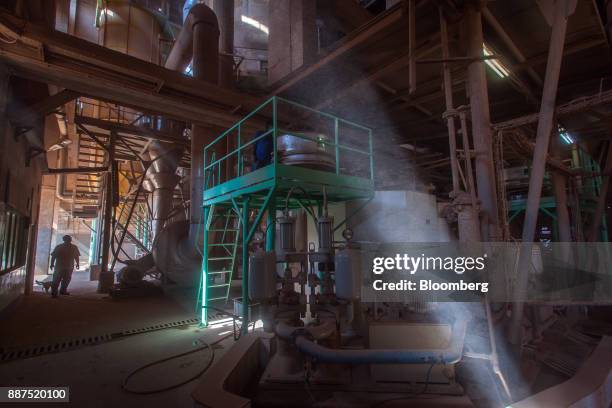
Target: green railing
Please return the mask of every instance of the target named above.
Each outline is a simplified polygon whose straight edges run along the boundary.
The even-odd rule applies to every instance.
[[[361,125],[283,98],[274,96],[267,100],[207,145],[204,150],[204,174],[210,174],[209,183],[205,188],[209,188],[245,174],[245,157],[250,148],[254,149],[257,142],[272,135],[273,147],[270,165],[274,165],[274,176],[279,160],[277,145],[277,137],[284,135],[289,135],[303,139],[314,141],[329,148],[335,159],[335,175],[341,175],[340,157],[348,152],[367,157],[369,165],[367,178],[373,181],[374,175],[372,136],[371,129]],[[285,130],[290,126],[298,126],[315,122],[319,124],[325,123],[331,134],[324,138],[314,139],[306,134],[310,130]],[[349,129],[354,132],[362,133],[367,139],[361,140],[367,147],[361,149],[345,144],[346,134],[343,128]],[[253,129],[259,128],[262,132],[258,135],[253,137]],[[260,125],[270,119],[265,127]],[[230,166],[225,166],[225,173],[222,168],[229,162]],[[235,145],[233,149],[228,148]]]

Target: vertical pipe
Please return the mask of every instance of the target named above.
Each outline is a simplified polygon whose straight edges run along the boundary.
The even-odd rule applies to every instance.
[[[456,133],[454,116],[449,113],[454,110],[453,101],[452,81],[449,63],[443,62],[443,80],[445,96],[447,120],[447,127],[449,136],[450,158],[452,179],[453,193],[457,193],[460,189],[459,185],[458,164],[456,152]],[[441,34],[442,56],[444,60],[448,59],[450,55],[448,41],[448,36],[447,23],[442,8],[439,8],[440,30]],[[464,139],[467,136],[463,134]]]
[[[369,152],[370,172],[370,178],[373,182],[374,178],[374,174],[373,151],[372,134],[372,130],[370,128],[368,131],[368,146]]]
[[[336,117],[334,120],[334,132],[335,154],[335,170],[337,175],[341,174],[340,173],[340,161],[339,154],[340,156],[339,139],[339,133],[338,135],[339,127],[338,120]]]
[[[276,222],[276,203],[275,198],[276,197],[272,196],[268,208],[267,212],[266,239],[266,251],[275,251],[275,244]]]
[[[97,248],[97,232],[98,228],[97,224],[98,218],[92,220],[91,227],[90,241],[89,252],[88,262],[91,266],[97,262],[96,256]]]
[[[208,241],[209,237],[208,228],[209,224],[208,221],[210,210],[210,206],[205,206],[203,210],[203,244],[202,253],[201,276],[201,281],[202,285],[201,290],[201,303],[202,307],[201,312],[201,325],[205,328],[208,324],[208,317],[207,313],[208,299],[208,293],[207,289],[208,281]]]
[[[409,94],[413,94],[416,89],[416,29],[416,0],[408,0],[409,38]]]
[[[510,334],[510,342],[515,345],[520,346],[522,339],[521,329],[525,296],[527,292],[528,277],[530,268],[533,244],[541,196],[541,192],[545,170],[546,157],[549,146],[550,135],[552,131],[558,83],[560,72],[567,26],[567,9],[556,4],[554,10],[554,14],[543,93],[537,130],[535,147],[522,235],[522,243],[519,256],[517,278],[514,290],[514,298]]]
[[[476,152],[475,161],[475,167],[478,195],[485,221],[481,223],[482,239],[492,241],[496,240],[499,236],[497,196],[496,191],[495,172],[493,163],[492,140],[489,105],[489,100],[484,62],[482,61],[483,45],[482,17],[480,9],[470,3],[465,13],[467,48],[467,55],[474,60],[468,65],[468,86],[471,110],[472,132],[474,148]]]
[[[234,74],[233,69],[234,61],[233,57],[234,49],[234,0],[214,0],[213,10],[218,17],[220,30],[219,47],[221,54],[219,58],[219,84],[225,88],[232,88],[234,85]]]
[[[273,121],[273,130],[272,134],[273,138],[273,161],[274,177],[276,177],[278,164],[277,142],[278,132],[278,99],[275,95],[272,99]]]
[[[242,220],[241,219],[242,231],[242,319],[241,334],[245,336],[248,332],[249,314],[248,268],[249,259],[248,256],[248,245],[249,223],[249,196],[243,196],[243,202],[241,214]]]
[[[106,173],[105,178],[105,195],[102,244],[102,265],[101,272],[108,272],[108,264],[109,260],[111,227],[113,207],[113,184],[114,176],[112,173],[113,168],[115,140],[116,136],[115,132],[111,132],[108,145],[109,172]]]
[[[194,78],[216,84],[218,80],[219,60],[218,50],[219,44],[219,31],[217,22],[213,12],[208,9],[208,13],[202,12],[202,18],[198,18],[193,24],[192,65]],[[205,177],[203,169],[204,148],[213,138],[211,129],[198,125],[193,125],[191,143],[191,219],[190,232],[191,242],[195,243],[195,237],[199,222],[198,218],[202,204]],[[206,11],[204,4],[198,4],[199,9]],[[223,154],[217,156],[223,157]]]
[[[602,223],[603,214],[605,210],[610,181],[610,172],[612,172],[612,142],[609,142],[606,163],[604,171],[605,176],[604,176],[601,184],[600,191],[595,212],[593,217],[593,221],[588,234],[589,241],[593,242],[598,241],[598,238],[600,230],[600,226]]]

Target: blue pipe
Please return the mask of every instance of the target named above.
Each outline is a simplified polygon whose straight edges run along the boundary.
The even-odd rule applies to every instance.
[[[449,347],[445,349],[413,350],[403,349],[367,349],[355,350],[331,349],[316,343],[305,336],[301,335],[296,338],[296,345],[300,351],[323,363],[346,364],[434,364],[438,363],[453,364],[461,360],[467,325],[467,319],[458,319],[453,325]]]

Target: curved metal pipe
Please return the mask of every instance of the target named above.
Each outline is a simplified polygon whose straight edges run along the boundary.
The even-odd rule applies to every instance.
[[[319,362],[341,364],[406,364],[441,363],[450,364],[457,363],[462,358],[464,340],[467,326],[467,320],[461,319],[453,324],[451,337],[449,346],[445,349],[414,350],[402,349],[369,349],[355,350],[331,349],[318,344],[309,339],[303,335],[299,335],[296,339],[296,345],[300,351],[314,358]]]
[[[308,336],[316,340],[321,340],[332,336],[336,331],[336,324],[331,320],[326,320],[321,324],[316,326],[298,327],[289,325],[286,321],[280,321],[276,326],[275,331],[278,336],[285,339],[292,339],[298,336],[303,336],[303,333],[308,333]]]
[[[209,30],[216,33],[213,41],[216,43],[215,56],[210,49],[207,56],[210,60],[210,65],[214,64],[216,73],[218,69],[218,48],[219,28],[217,18],[214,12],[203,3],[198,3],[194,0],[187,0],[184,6],[183,12],[184,18],[184,24],[171,50],[165,63],[165,68],[182,72],[186,69],[194,56],[194,30],[195,26],[201,24],[206,25]],[[217,81],[217,75],[213,80]],[[196,64],[194,61],[194,69]]]

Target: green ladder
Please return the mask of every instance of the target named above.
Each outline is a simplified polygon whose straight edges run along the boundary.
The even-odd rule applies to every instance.
[[[212,206],[208,222],[210,223],[209,234],[208,252],[206,269],[208,278],[206,284],[206,288],[208,301],[228,300],[232,281],[240,235],[240,219],[236,214],[233,208]]]

